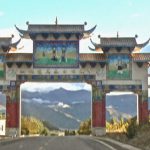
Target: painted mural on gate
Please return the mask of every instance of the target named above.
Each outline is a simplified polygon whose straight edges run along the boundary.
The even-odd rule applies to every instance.
[[[108,58],[108,63],[107,74],[107,78],[110,79],[115,79],[119,80],[124,79],[130,79],[131,77],[130,59],[129,55],[109,55]]]
[[[5,75],[4,64],[4,56],[0,56],[0,79],[3,79]]]
[[[79,42],[77,41],[36,41],[34,44],[34,67],[78,67],[79,47]]]

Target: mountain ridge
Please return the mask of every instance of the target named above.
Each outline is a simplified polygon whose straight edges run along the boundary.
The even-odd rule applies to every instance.
[[[22,98],[23,114],[28,115],[35,115],[41,119],[44,117],[44,120],[48,119],[50,123],[51,123],[60,128],[69,129],[75,129],[79,127],[80,121],[86,120],[86,119],[91,117],[91,92],[89,91],[83,90],[71,91],[61,88],[54,90],[47,93],[39,92],[35,92],[35,93],[27,91],[23,91]],[[106,116],[110,121],[115,116],[118,120],[122,117],[126,119],[128,119],[128,117],[132,115],[136,115],[136,100],[134,100],[136,96],[134,95],[130,95],[125,94],[121,95],[112,95],[111,97],[107,96],[106,107]],[[113,107],[110,109],[109,105]]]
[[[58,88],[60,89],[53,90],[46,93],[40,92],[31,92],[24,90],[22,91],[21,96],[24,98],[28,99],[32,99],[33,97],[35,98],[39,98],[39,97],[44,100],[53,101],[53,100],[56,101],[62,101],[66,103],[66,102],[69,103],[71,98],[72,101],[76,101],[77,98],[79,102],[80,101],[84,99],[84,101],[88,100],[88,96],[89,98],[91,94],[92,93],[86,90],[84,90],[70,91],[62,88]],[[59,96],[59,95],[63,95],[64,96]],[[69,98],[68,96],[69,94]]]

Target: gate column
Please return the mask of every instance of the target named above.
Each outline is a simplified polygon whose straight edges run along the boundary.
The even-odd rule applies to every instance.
[[[10,89],[7,91],[6,96],[6,134],[9,136],[19,136],[19,120],[20,112],[19,114],[20,106],[20,102],[18,98],[18,89],[16,83],[17,82],[12,82],[10,86]]]
[[[105,105],[105,95],[102,89],[102,88],[95,84],[96,85],[92,85],[92,134],[97,136],[101,136],[106,134],[106,127],[105,129],[106,123],[106,119],[105,108],[106,110]]]
[[[139,124],[146,123],[147,123],[149,119],[148,106],[148,91],[147,90],[143,90],[143,91],[140,92],[142,93],[138,93],[138,110],[139,108],[138,113],[139,114],[138,117]]]

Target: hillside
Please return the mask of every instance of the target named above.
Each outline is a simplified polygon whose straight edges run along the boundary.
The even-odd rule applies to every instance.
[[[50,135],[51,130],[57,130],[59,129],[45,121],[42,121],[36,118],[31,116],[32,117],[26,117],[22,116],[21,119],[22,124],[21,125],[21,134],[27,135],[32,134],[48,135]]]
[[[126,134],[122,133],[110,133],[105,136],[113,139],[116,140],[117,140],[123,143],[126,143],[130,145],[134,145],[133,146],[141,148],[143,150],[150,150],[150,123],[144,125],[138,126],[137,131],[134,137],[130,139],[128,138],[127,138]]]
[[[22,114],[25,116],[34,116],[40,119],[41,120],[45,120],[57,127],[59,128],[66,129],[76,129],[78,128],[81,121],[86,120],[86,119],[91,117],[91,92],[85,90],[71,91],[61,88],[55,90],[47,92],[36,92],[22,91]],[[115,118],[118,120],[123,117],[124,119],[128,119],[136,115],[136,103],[135,96],[133,95],[119,95],[115,96],[107,96],[106,107],[106,114],[107,120],[112,120],[110,119]]]
[[[128,119],[133,117],[137,115],[137,102],[136,97],[135,95],[131,95],[125,94],[123,95],[115,95],[107,96],[106,105],[106,117],[108,121],[114,119],[112,118],[116,118],[116,120],[120,120],[120,118],[123,118],[128,120]]]
[[[131,144],[132,145],[138,146],[140,148],[144,150],[150,150],[150,123],[139,127],[137,133],[137,135],[132,139],[127,141],[127,143]]]
[[[23,91],[22,94],[22,114],[25,116],[34,116],[42,120],[45,120],[57,127],[64,129],[77,129],[81,120],[85,120],[86,118],[90,118],[91,114],[90,108],[91,106],[91,93],[88,91],[83,90],[75,91],[70,91],[60,88],[46,93],[38,92],[33,92]],[[85,109],[80,109],[83,108]]]

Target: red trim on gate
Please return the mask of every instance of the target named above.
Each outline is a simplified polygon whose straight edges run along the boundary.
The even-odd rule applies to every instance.
[[[92,126],[95,127],[105,127],[106,123],[106,118],[105,120],[106,116],[105,111],[106,110],[105,105],[105,101],[103,100],[101,101],[93,101],[92,104]]]
[[[9,128],[18,128],[19,126],[19,102],[15,101],[7,101],[6,106],[6,127]]]
[[[139,100],[139,123],[143,123],[148,122],[149,117],[148,106],[148,102],[147,101],[143,101],[143,102]]]

